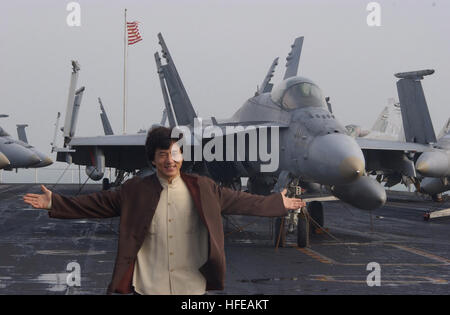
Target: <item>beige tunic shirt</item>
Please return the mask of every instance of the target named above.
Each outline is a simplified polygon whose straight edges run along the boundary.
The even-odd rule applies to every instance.
[[[197,211],[187,187],[179,175],[171,183],[158,176],[160,182],[163,188],[151,225],[141,248],[138,253],[133,276],[133,285],[138,294],[174,294],[178,295],[205,294],[206,280],[198,269],[208,260],[208,232]]]

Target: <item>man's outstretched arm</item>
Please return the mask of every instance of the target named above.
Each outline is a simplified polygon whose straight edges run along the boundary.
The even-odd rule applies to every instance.
[[[90,218],[107,218],[121,215],[120,214],[121,202],[121,190],[113,191],[104,191],[96,193],[74,197],[67,197],[54,193],[46,188],[43,184],[41,187],[43,194],[26,194],[23,198],[25,202],[38,209],[45,209],[49,211],[49,216],[55,218],[69,219]]]
[[[43,185],[41,185],[41,188],[43,192],[43,194],[33,194],[29,193],[24,196],[23,198],[25,203],[27,203],[37,209],[43,209],[50,210],[51,208],[51,204],[52,192],[49,190]]]
[[[286,215],[288,210],[295,210],[307,205],[303,200],[296,198],[289,198],[285,196],[287,191],[286,189],[281,193],[276,193],[266,196],[255,195],[240,191],[236,191],[228,188],[216,186],[216,187],[221,205],[223,214],[238,214],[243,215],[264,216],[273,217]]]

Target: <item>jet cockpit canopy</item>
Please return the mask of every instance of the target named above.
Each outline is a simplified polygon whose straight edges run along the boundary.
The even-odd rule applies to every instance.
[[[282,82],[272,90],[271,95],[272,101],[274,102],[286,110],[291,110],[308,107],[320,107],[327,108],[327,104],[320,88],[313,82],[305,78],[299,77],[292,77]]]

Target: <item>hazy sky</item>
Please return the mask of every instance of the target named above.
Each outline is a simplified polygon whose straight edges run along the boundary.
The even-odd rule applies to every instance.
[[[114,1],[98,0],[80,0],[81,12],[81,27],[69,27],[66,22],[67,15],[66,6],[70,1],[57,0],[23,1],[0,1],[0,92],[1,98],[0,113],[9,114],[10,118],[0,120],[0,125],[16,137],[15,124],[29,123],[28,134],[29,141],[43,152],[49,152],[57,111],[64,113],[66,106],[72,59],[78,60],[81,66],[79,86],[86,86],[78,123],[77,136],[102,135],[97,96],[102,98],[115,132],[122,132],[123,40],[124,7],[128,9],[128,21],[140,21],[143,41],[129,48],[129,80],[128,131],[132,132],[160,121],[163,103],[153,55],[159,48],[156,36],[161,31],[164,36],[195,109],[203,117],[228,118],[255,92],[257,85],[261,83],[273,59],[279,55],[280,62],[272,82],[278,83],[284,73],[285,58],[295,37],[305,35],[299,74],[315,81],[331,99],[336,116],[344,124],[354,123],[370,128],[390,97],[397,97],[394,72],[433,68],[437,73],[425,79],[424,87],[435,129],[439,132],[449,115],[448,94],[450,87],[450,0],[380,0],[382,26],[369,28],[366,21],[368,14],[366,0],[310,0],[241,0],[237,1],[191,0]]]

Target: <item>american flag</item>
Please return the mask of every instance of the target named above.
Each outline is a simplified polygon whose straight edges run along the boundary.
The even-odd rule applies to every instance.
[[[132,45],[142,40],[142,38],[139,32],[139,30],[138,26],[139,22],[138,21],[135,21],[131,22],[127,22],[128,36],[128,45]]]

